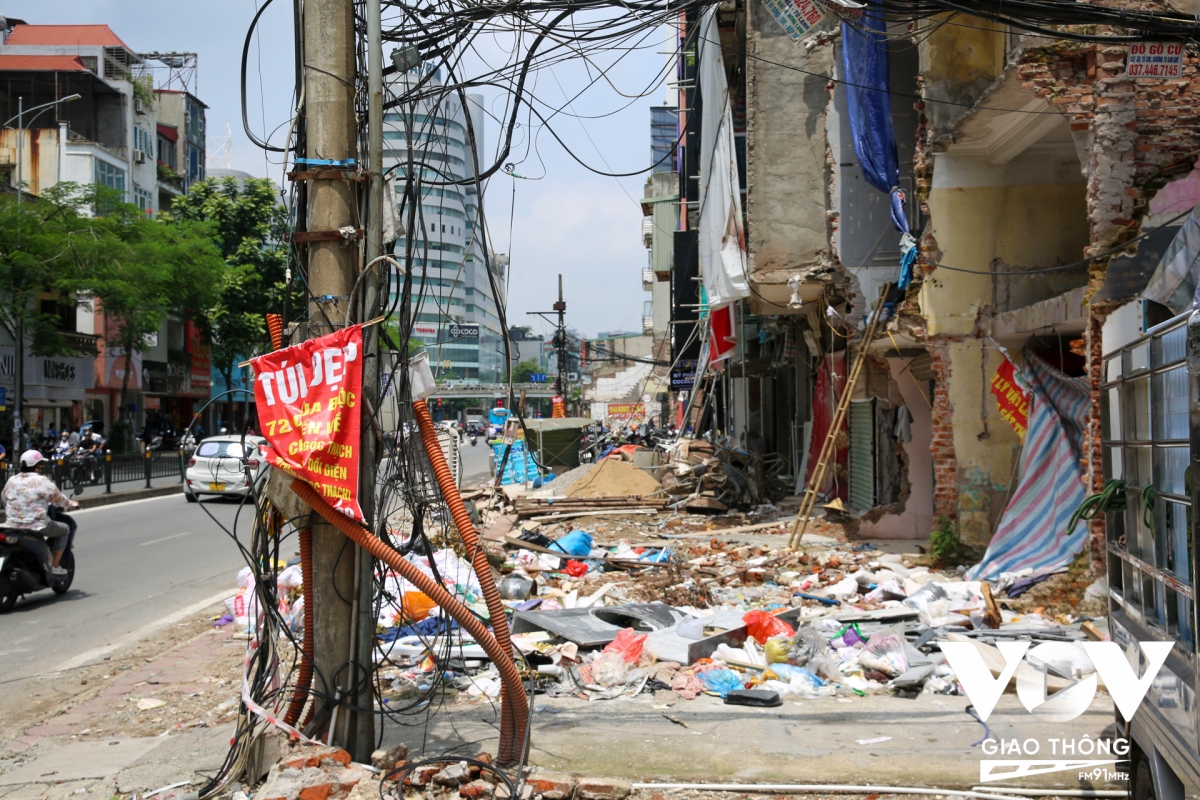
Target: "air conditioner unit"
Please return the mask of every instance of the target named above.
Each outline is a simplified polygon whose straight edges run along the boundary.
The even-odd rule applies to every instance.
[[[143,100],[139,98],[135,98],[135,112],[139,115],[143,115],[148,113],[148,106]]]
[[[135,149],[133,152],[133,159],[135,163],[141,164],[146,162],[147,155],[145,151],[141,149]]]

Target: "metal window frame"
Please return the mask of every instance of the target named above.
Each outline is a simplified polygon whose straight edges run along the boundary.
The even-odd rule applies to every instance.
[[[1189,446],[1189,464],[1191,439],[1159,437],[1154,386],[1155,377],[1179,368],[1187,369],[1187,323],[1189,314],[1183,314],[1154,327],[1138,338],[1102,357],[1101,410],[1101,436],[1105,465],[1111,464],[1112,447],[1119,448],[1122,461],[1122,477],[1126,476],[1126,454],[1132,449],[1144,449],[1150,452],[1150,484],[1162,501],[1169,501],[1192,508],[1191,496],[1158,490],[1154,464],[1155,447]],[[1176,649],[1194,667],[1200,634],[1197,630],[1195,545],[1193,529],[1187,534],[1193,552],[1189,554],[1190,575],[1184,576],[1170,572],[1129,551],[1127,539],[1118,541],[1110,534],[1115,528],[1114,517],[1127,512],[1108,512],[1106,520],[1110,533],[1106,541],[1106,552],[1109,558],[1110,599],[1136,620],[1166,637],[1182,641],[1182,632],[1167,630],[1168,622],[1159,620],[1156,609],[1158,600],[1162,599],[1164,616],[1171,619],[1165,589],[1187,598],[1191,606],[1191,650]],[[1124,386],[1147,379],[1147,398],[1150,429],[1148,439],[1130,439]],[[1141,581],[1155,581],[1153,601],[1155,608],[1146,609],[1144,602],[1147,593],[1142,583],[1141,593],[1134,596],[1132,586],[1125,586],[1125,565],[1138,574]],[[1172,335],[1183,337],[1182,355],[1170,360],[1161,360],[1162,345],[1156,344]],[[1110,389],[1117,389],[1120,438],[1111,438],[1112,409],[1109,398]],[[1143,487],[1127,484],[1125,489],[1127,505],[1136,509],[1142,508]],[[1147,348],[1147,367],[1131,369],[1132,354],[1143,346]],[[1157,530],[1150,530],[1149,534],[1154,545],[1152,557],[1158,561]],[[1191,406],[1200,399],[1191,397],[1191,378],[1188,374],[1189,430]],[[1120,368],[1118,377],[1110,380],[1110,363],[1118,361]],[[1158,512],[1166,506],[1156,502],[1156,529]],[[1114,566],[1122,569],[1119,576],[1113,576]],[[1112,586],[1118,578],[1120,582],[1119,592]]]

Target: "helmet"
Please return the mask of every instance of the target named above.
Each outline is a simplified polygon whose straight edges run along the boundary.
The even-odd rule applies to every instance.
[[[46,460],[44,455],[40,452],[36,450],[28,450],[21,454],[20,460],[21,466],[27,469],[32,469],[42,462]]]

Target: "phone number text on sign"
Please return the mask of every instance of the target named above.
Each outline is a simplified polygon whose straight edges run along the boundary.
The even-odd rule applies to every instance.
[[[1182,44],[1172,43],[1139,42],[1129,45],[1126,69],[1128,76],[1134,78],[1149,78],[1168,79],[1181,77],[1184,48]]]

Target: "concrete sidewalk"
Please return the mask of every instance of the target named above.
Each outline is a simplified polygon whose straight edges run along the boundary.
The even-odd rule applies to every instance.
[[[183,781],[184,785],[158,796],[164,799],[194,791],[219,769],[225,757],[236,720],[241,668],[247,641],[233,633],[232,626],[213,630],[209,617],[224,610],[218,605],[177,626],[183,642],[158,650],[172,635],[169,630],[154,634],[131,652],[103,658],[95,665],[40,678],[44,683],[90,683],[97,687],[51,710],[0,750],[0,795],[9,800],[56,800],[67,797],[96,800],[143,793]]]
[[[727,705],[708,695],[662,708],[652,696],[591,702],[569,698],[536,698],[529,763],[551,772],[623,778],[634,781],[773,783],[839,783],[967,789],[980,783],[980,760],[999,758],[971,745],[985,737],[984,727],[964,711],[970,700],[964,697],[923,694],[914,699],[886,696],[799,700],[768,710]],[[412,761],[450,750],[496,752],[498,716],[492,704],[457,702],[438,708],[427,725],[386,725],[383,747],[402,742],[409,746]],[[1109,697],[1098,697],[1084,715],[1067,723],[1047,723],[1028,713],[1013,694],[1004,696],[987,722],[994,739],[1038,739],[1047,754],[1049,738],[1095,738],[1112,733],[1113,711]],[[1086,788],[1075,771],[1053,773],[1005,784],[1045,788]],[[887,741],[860,744],[885,737]],[[1124,784],[1101,788],[1126,788]]]

